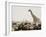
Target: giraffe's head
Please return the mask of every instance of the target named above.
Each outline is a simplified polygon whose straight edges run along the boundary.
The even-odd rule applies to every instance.
[[[32,13],[32,10],[31,9],[27,10]]]

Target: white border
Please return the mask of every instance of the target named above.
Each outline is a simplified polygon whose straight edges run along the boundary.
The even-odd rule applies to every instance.
[[[6,15],[7,17],[6,17],[7,26],[4,26],[8,28],[5,30],[5,35],[6,35],[8,34],[11,33],[11,34],[15,34],[16,33],[11,31],[11,13],[10,10],[12,5],[20,5],[21,6],[22,5],[22,6],[39,6],[42,7],[41,11],[43,12],[44,4],[36,4],[36,3],[18,3],[18,2],[6,2],[7,3],[7,8],[6,9],[7,9],[7,13],[6,13],[7,15]],[[42,30],[41,31],[43,30],[43,26],[42,26]],[[34,32],[34,31],[31,31],[31,32]],[[19,32],[21,32],[20,30]],[[41,18],[42,21],[42,18]],[[36,30],[35,31],[36,31]],[[38,30],[39,31],[39,30]],[[23,31],[22,32],[23,32]]]

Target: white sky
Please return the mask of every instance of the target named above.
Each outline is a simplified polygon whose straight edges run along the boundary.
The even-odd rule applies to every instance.
[[[11,13],[12,11],[12,20],[15,21],[22,21],[26,19],[27,20],[32,21],[32,17],[29,11],[28,13],[28,10],[31,9],[34,15],[35,13],[35,16],[38,16],[36,17],[41,18],[41,7],[39,7],[35,6],[37,7],[33,6],[27,7],[17,6],[13,5],[12,8]]]

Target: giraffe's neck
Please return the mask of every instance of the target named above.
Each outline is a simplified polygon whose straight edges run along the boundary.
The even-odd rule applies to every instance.
[[[33,18],[36,18],[36,16],[31,12],[30,12]]]
[[[34,22],[36,23],[38,19],[32,12],[30,12],[32,16]]]

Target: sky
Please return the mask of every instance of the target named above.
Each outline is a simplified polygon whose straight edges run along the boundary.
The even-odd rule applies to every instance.
[[[22,21],[26,20],[31,21],[33,20],[31,15],[30,12],[27,11],[30,9],[31,9],[34,15],[38,17],[39,18],[41,18],[41,7],[37,6],[17,6],[13,5],[11,8],[12,17],[12,21]]]

